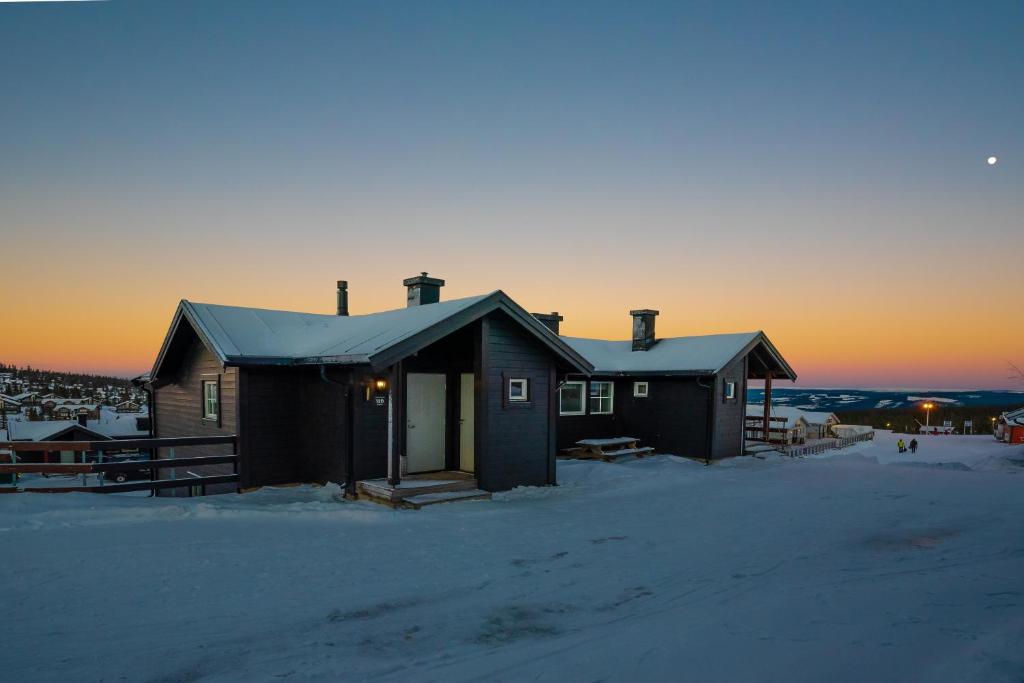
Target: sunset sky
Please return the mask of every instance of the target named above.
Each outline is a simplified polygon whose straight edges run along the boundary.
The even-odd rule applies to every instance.
[[[796,370],[804,387],[1024,388],[1008,378],[1008,360],[1024,365],[1024,2],[750,2],[492,2],[115,1],[0,4],[0,248],[5,286],[0,305],[0,362],[131,375],[149,369],[179,299],[331,313],[336,279],[349,279],[353,314],[404,306],[402,279],[425,271],[447,280],[444,299],[502,289],[531,311],[561,311],[565,334],[628,338],[631,308],[659,308],[659,336],[765,330]]]

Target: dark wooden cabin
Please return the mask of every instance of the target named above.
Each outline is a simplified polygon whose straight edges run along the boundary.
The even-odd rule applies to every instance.
[[[397,487],[405,474],[455,470],[471,474],[484,492],[555,483],[557,386],[568,373],[587,374],[592,367],[571,347],[502,292],[443,302],[439,301],[443,281],[423,275],[406,280],[407,308],[349,317],[347,282],[338,282],[338,315],[322,315],[181,302],[150,375],[155,437],[238,434],[240,488],[301,482],[338,482],[353,490],[357,481],[383,479]],[[177,453],[177,457],[223,453],[225,447],[213,446]],[[173,477],[191,476],[187,471],[173,471]],[[193,474],[215,474],[216,466]],[[159,478],[170,477],[174,468],[167,468]],[[162,450],[161,459],[175,455]]]
[[[771,379],[796,379],[796,374],[762,332],[657,339],[655,333],[656,310],[633,310],[633,339],[616,341],[561,337],[595,367],[590,376],[568,377],[559,394],[558,447],[567,449],[582,439],[633,436],[657,452],[710,460],[743,454],[747,382],[751,379],[765,379],[770,390]],[[552,314],[536,316],[557,334],[560,317]]]

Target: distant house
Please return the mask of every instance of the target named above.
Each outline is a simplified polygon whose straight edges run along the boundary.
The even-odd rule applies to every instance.
[[[136,413],[141,411],[141,404],[132,400],[127,400],[117,403],[115,406],[116,411],[120,413]]]
[[[25,392],[14,395],[12,398],[17,401],[23,406],[39,406],[39,396],[37,392],[28,391],[30,392]]]
[[[238,434],[240,488],[316,480],[342,482],[354,493],[358,481],[385,480],[393,492],[407,475],[430,472],[466,472],[485,493],[525,485],[555,484],[556,388],[568,375],[587,376],[593,367],[576,351],[501,291],[441,303],[440,290],[445,281],[424,274],[405,280],[407,308],[363,315],[348,315],[348,283],[339,282],[337,316],[180,302],[150,375],[155,437]],[[223,454],[224,447],[192,448],[188,455]]]
[[[59,420],[78,419],[80,415],[88,419],[97,420],[100,416],[100,406],[96,404],[76,403],[58,405],[50,411],[54,420]]]
[[[832,429],[841,422],[834,413],[806,410],[790,406],[773,404],[770,409],[771,417],[771,431],[775,432],[772,439],[788,444],[803,443],[807,441],[828,438],[834,435]],[[747,409],[748,420],[747,437],[753,439],[762,438],[762,428],[753,417],[763,415],[764,404],[748,404]]]
[[[13,441],[31,442],[54,441],[112,441],[109,452],[120,452],[115,442],[119,440],[143,438],[148,436],[148,426],[132,418],[119,419],[117,415],[112,412],[97,419],[88,419],[84,416],[74,419],[62,420],[31,421],[23,419],[11,419],[8,424],[8,440]],[[19,458],[25,462],[73,463],[89,456],[88,452],[65,451],[41,451],[19,451]]]
[[[1015,444],[1024,443],[1024,408],[1020,408],[1012,411],[1005,412],[1000,416],[996,422],[994,435],[996,439],[1008,443]]]
[[[559,390],[558,447],[567,449],[582,439],[632,436],[659,452],[710,460],[740,455],[744,452],[747,383],[749,379],[778,379],[796,380],[796,374],[763,332],[666,338],[655,337],[655,321],[658,311],[644,309],[631,311],[633,339],[624,341],[563,337],[564,341],[595,367],[591,377],[569,377]],[[560,318],[542,315],[538,316],[556,331]]]
[[[951,425],[922,425],[918,424],[918,434],[937,435],[950,435],[955,434],[955,428]]]
[[[21,403],[13,397],[2,394],[0,394],[0,413],[8,413],[6,412],[17,413],[21,411]]]

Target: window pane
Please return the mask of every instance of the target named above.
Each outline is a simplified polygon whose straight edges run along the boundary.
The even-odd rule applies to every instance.
[[[565,413],[579,413],[583,412],[583,388],[581,383],[567,383],[560,389],[560,412]]]
[[[609,382],[600,381],[602,382],[591,382],[590,389],[590,411],[596,413],[608,413],[612,412],[612,404],[613,384]]]

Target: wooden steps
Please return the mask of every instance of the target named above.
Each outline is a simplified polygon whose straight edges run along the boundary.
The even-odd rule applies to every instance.
[[[427,505],[468,500],[491,499],[491,493],[478,489],[476,479],[463,473],[436,473],[429,476],[404,478],[397,487],[389,485],[386,479],[376,479],[357,482],[357,498],[396,507],[418,509]],[[450,474],[450,478],[443,475]]]
[[[401,500],[401,507],[408,507],[414,509],[419,509],[425,506],[444,503],[477,500],[491,500],[491,493],[475,488],[457,491],[424,493],[407,497]]]

